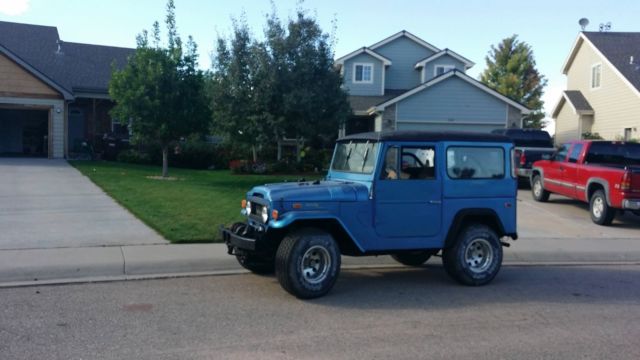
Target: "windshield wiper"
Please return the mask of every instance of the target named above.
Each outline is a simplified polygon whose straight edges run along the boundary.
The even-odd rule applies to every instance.
[[[363,163],[361,168],[361,172],[364,172],[364,170],[366,163],[368,157],[369,151],[370,150],[368,146],[369,145],[369,141],[368,140],[365,144],[366,149],[363,158]]]

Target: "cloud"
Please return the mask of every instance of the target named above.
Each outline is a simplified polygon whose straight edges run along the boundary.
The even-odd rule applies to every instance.
[[[11,16],[15,16],[23,14],[29,9],[29,0],[0,0],[0,13],[2,13]]]

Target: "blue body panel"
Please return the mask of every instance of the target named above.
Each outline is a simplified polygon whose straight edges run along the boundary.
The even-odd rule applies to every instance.
[[[330,171],[325,181],[313,182],[270,184],[256,187],[247,194],[248,198],[259,197],[267,201],[270,209],[278,209],[279,215],[277,220],[269,219],[266,228],[283,229],[297,221],[319,219],[331,219],[340,223],[362,253],[398,250],[443,248],[449,230],[460,212],[471,209],[493,212],[497,215],[505,234],[516,234],[516,207],[517,181],[511,174],[511,143],[427,142],[389,142],[379,146],[376,169],[372,174],[360,174]],[[504,149],[504,178],[492,179],[451,179],[447,173],[447,150],[449,146],[499,147]],[[435,148],[435,177],[423,180],[380,180],[383,169],[384,153],[390,146],[427,146]]]

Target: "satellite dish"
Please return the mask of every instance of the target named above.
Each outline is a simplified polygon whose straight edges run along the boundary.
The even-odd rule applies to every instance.
[[[586,18],[582,18],[579,20],[579,24],[584,32],[585,29],[587,25],[588,27],[589,22],[590,21]]]

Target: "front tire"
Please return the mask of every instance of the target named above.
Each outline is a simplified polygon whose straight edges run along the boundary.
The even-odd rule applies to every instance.
[[[590,213],[592,221],[597,224],[606,226],[611,224],[616,214],[616,210],[610,207],[607,202],[605,193],[601,190],[595,191],[590,200]]]
[[[430,257],[437,254],[438,250],[429,250],[425,251],[417,251],[402,253],[395,254],[391,256],[394,260],[404,265],[409,266],[417,267],[422,265],[427,262]]]
[[[488,226],[480,224],[476,224],[468,227],[460,233],[454,245],[443,250],[443,264],[446,271],[453,279],[462,284],[472,286],[478,286],[487,284],[496,276],[500,269],[503,255],[502,250],[502,246],[496,233]]]
[[[288,292],[301,299],[308,299],[320,297],[329,292],[334,285],[339,274],[341,260],[339,248],[331,235],[323,230],[311,228],[297,230],[284,238],[279,246],[276,254],[275,271],[280,284]]]
[[[531,185],[532,196],[534,200],[540,202],[544,202],[548,201],[550,194],[547,190],[544,189],[542,180],[540,175],[535,175],[532,180]]]

